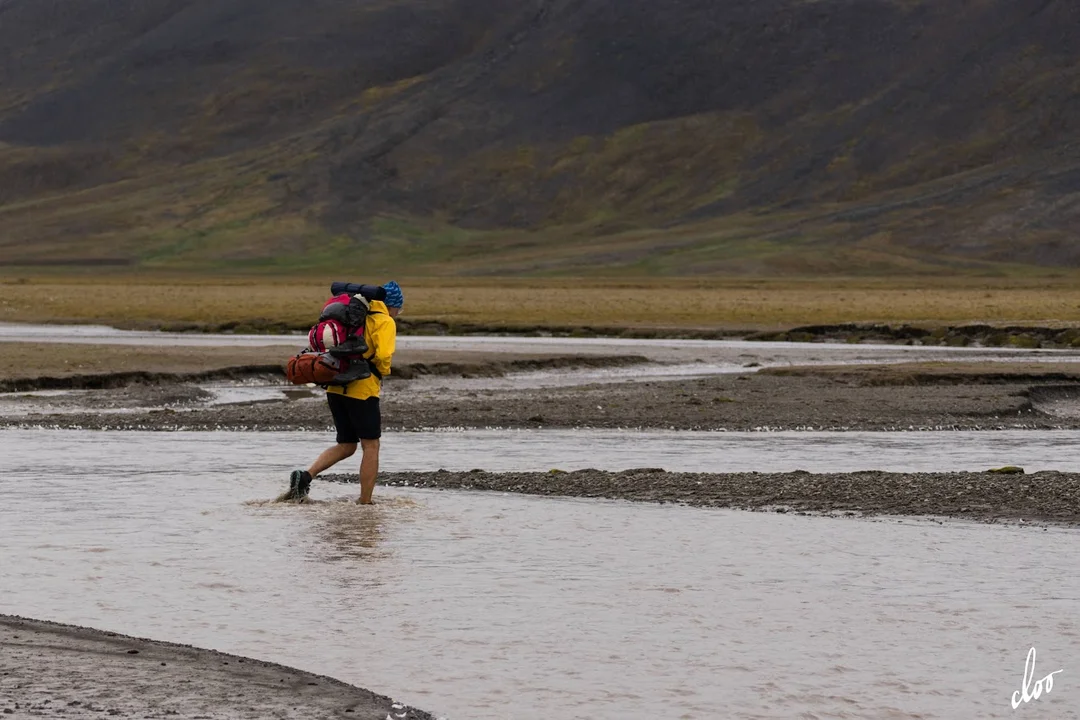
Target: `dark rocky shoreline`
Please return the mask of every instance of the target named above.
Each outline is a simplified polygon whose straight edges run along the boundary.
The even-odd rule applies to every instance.
[[[58,389],[117,389],[135,385],[192,384],[228,380],[255,380],[284,383],[284,366],[275,364],[234,366],[190,373],[145,372],[139,371],[0,379],[0,393],[22,392]],[[501,377],[514,372],[576,368],[615,368],[647,363],[648,359],[639,355],[620,355],[586,356],[567,355],[561,356],[482,362],[414,362],[395,366],[387,382],[394,382],[426,376]]]
[[[807,342],[883,343],[911,345],[966,347],[971,346],[1001,348],[1040,349],[1080,349],[1080,328],[1074,327],[1055,328],[1035,326],[994,326],[979,324],[930,328],[910,325],[864,324],[848,323],[842,324],[803,326],[777,332],[772,331],[752,333],[744,336],[745,340],[770,341]]]
[[[193,373],[175,373],[136,371],[87,374],[76,374],[65,376],[43,376],[0,380],[0,393],[13,393],[62,389],[116,389],[139,385],[173,385],[196,384],[216,381],[261,379],[267,381],[281,381],[282,371],[278,365],[246,365],[222,368]]]
[[[667,472],[656,467],[613,472],[587,469],[568,472],[494,473],[481,470],[383,473],[378,481],[383,485],[454,490],[507,492],[555,497],[599,498],[769,512],[866,516],[924,516],[958,518],[983,522],[1036,522],[1080,526],[1080,474],[1049,472],[1026,474],[1017,472],[894,473],[878,471],[818,474],[800,471],[785,473],[693,473]],[[321,482],[356,483],[356,474],[320,475]]]

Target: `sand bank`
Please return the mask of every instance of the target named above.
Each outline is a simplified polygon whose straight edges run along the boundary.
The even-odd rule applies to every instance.
[[[432,720],[431,714],[403,706],[387,697],[328,678],[279,665],[212,651],[43,621],[0,615],[0,712],[9,717],[116,718],[204,718],[211,720],[230,718],[292,718],[310,720],[329,718]]]

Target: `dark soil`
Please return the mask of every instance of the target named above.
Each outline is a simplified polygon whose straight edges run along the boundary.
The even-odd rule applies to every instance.
[[[493,473],[476,470],[468,472],[402,472],[381,474],[380,483],[392,486],[524,493],[535,495],[614,499],[760,511],[954,517],[983,521],[1035,521],[1080,524],[1080,474],[1041,472],[1028,475],[985,472],[932,473],[891,473],[876,471],[838,474],[784,473],[678,473],[648,468],[611,472],[588,469],[571,472]],[[356,482],[355,473],[319,476],[323,481]]]
[[[282,376],[281,367],[267,364],[230,367],[191,373],[178,373],[141,371],[77,374],[62,376],[39,376],[35,377],[0,379],[0,393],[24,392],[40,390],[69,389],[114,389],[134,386],[149,387],[164,385],[196,384],[215,381],[263,379],[268,382],[280,381]]]
[[[386,415],[395,426],[409,429],[444,426],[650,428],[701,430],[811,429],[822,430],[939,429],[987,429],[1007,427],[1059,427],[1063,419],[1034,412],[1027,397],[1029,383],[954,386],[945,391],[935,386],[869,387],[814,377],[791,377],[749,374],[720,376],[704,379],[519,391],[413,394],[387,394]]]
[[[58,389],[111,389],[132,386],[146,386],[234,380],[260,380],[268,383],[285,382],[284,365],[267,364],[221,367],[198,372],[130,371],[95,373],[70,373],[62,375],[38,375],[10,378],[0,378],[0,393]],[[557,355],[548,357],[538,357],[493,359],[489,357],[472,361],[450,361],[408,362],[393,366],[391,378],[393,382],[426,376],[499,377],[515,372],[575,368],[609,368],[629,366],[648,362],[646,357],[635,355],[607,355],[601,356]]]
[[[804,326],[778,332],[764,332],[749,334],[745,339],[770,341],[877,343],[962,347],[966,346],[1062,349],[1080,347],[1080,328],[1070,327],[967,325],[931,328],[908,325],[862,324],[851,323],[847,324]]]

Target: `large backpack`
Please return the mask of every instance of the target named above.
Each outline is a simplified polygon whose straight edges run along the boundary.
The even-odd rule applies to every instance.
[[[370,308],[370,300],[385,298],[385,288],[375,286],[334,283],[331,289],[333,295],[324,305],[315,325],[310,328],[308,335],[308,349],[289,359],[286,368],[286,378],[293,384],[314,384],[324,386],[339,384],[367,368],[369,364],[361,356],[368,350],[364,337],[367,315]],[[353,363],[363,363],[350,372],[350,368]]]

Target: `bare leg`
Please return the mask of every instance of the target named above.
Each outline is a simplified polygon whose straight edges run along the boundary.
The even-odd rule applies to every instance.
[[[309,468],[308,471],[312,478],[340,461],[352,456],[356,451],[357,445],[354,443],[335,445],[322,452]]]
[[[363,450],[359,476],[361,491],[357,504],[373,504],[372,495],[375,487],[379,464],[379,457],[380,441],[376,439],[361,439],[361,446]]]

